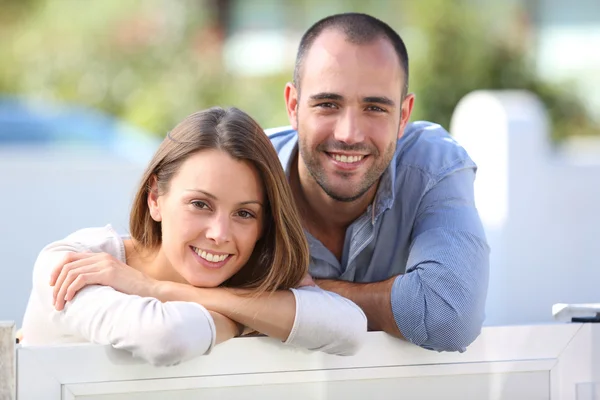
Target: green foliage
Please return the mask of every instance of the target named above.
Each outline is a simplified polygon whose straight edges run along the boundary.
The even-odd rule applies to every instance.
[[[250,113],[265,127],[287,124],[283,98],[283,86],[291,78],[292,70],[269,76],[256,77],[235,75],[226,71],[222,55],[222,39],[225,29],[217,24],[215,3],[219,0],[185,0],[164,2],[156,0],[108,0],[90,3],[77,0],[0,0],[0,93],[11,93],[81,103],[98,108],[141,126],[161,136],[185,116],[196,110],[215,105],[234,105]],[[300,0],[279,5],[274,2],[261,5],[282,7],[286,20],[275,23],[269,19],[269,25],[291,26],[300,32],[317,19],[330,13],[350,10],[368,12],[388,22],[405,37],[411,59],[410,89],[417,97],[413,119],[431,120],[448,127],[454,107],[463,96],[475,89],[524,88],[537,93],[547,106],[554,124],[554,137],[559,140],[569,135],[599,133],[591,125],[580,102],[571,90],[538,80],[530,61],[527,25],[517,12],[501,5],[494,9],[472,6],[473,0],[443,0],[391,1],[371,0],[333,1],[326,4],[313,0]]]
[[[408,36],[407,45],[411,54],[411,89],[416,95],[416,104],[413,118],[434,121],[448,128],[452,113],[459,100],[471,91],[481,89],[520,89],[529,90],[538,95],[547,108],[553,127],[552,136],[557,142],[569,136],[600,134],[600,129],[592,124],[580,99],[568,86],[543,81],[536,75],[528,54],[531,31],[526,17],[517,9],[499,8],[485,10],[472,6],[470,1],[422,0],[418,2],[407,3],[411,24],[418,28],[418,34]],[[497,21],[506,21],[503,26]],[[502,12],[506,18],[501,18]]]

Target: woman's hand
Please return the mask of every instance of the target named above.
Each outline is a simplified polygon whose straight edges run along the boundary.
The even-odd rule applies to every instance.
[[[139,295],[143,297],[150,296],[157,281],[150,278],[139,271],[121,262],[111,255],[106,253],[93,253],[89,252],[83,253],[69,252],[52,273],[49,285],[54,286],[53,297],[53,303],[57,311],[62,310],[66,302],[72,300],[76,293],[87,285],[98,285],[109,286],[122,293]]]

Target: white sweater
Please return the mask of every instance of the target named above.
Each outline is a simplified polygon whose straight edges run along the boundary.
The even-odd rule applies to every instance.
[[[215,344],[216,333],[213,319],[204,307],[196,303],[179,301],[163,302],[153,298],[125,294],[106,286],[92,285],[80,290],[61,312],[55,311],[52,302],[53,287],[49,285],[51,272],[58,264],[66,252],[105,252],[126,263],[123,238],[108,225],[104,227],[83,229],[45,247],[37,258],[33,272],[33,288],[24,317],[22,330],[24,335],[23,346],[87,342],[111,345],[115,348],[126,350],[154,365],[173,365],[200,355],[208,354]],[[358,349],[367,330],[366,316],[356,304],[343,297],[316,287],[304,287],[292,290],[296,301],[296,313],[293,328],[284,344],[341,355],[354,354]]]

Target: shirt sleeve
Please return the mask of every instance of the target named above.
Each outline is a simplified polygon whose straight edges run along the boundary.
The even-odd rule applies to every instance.
[[[367,319],[362,309],[353,302],[335,293],[327,291],[315,286],[307,286],[291,290],[294,294],[296,302],[296,315],[290,335],[284,343],[294,346],[337,355],[353,355],[359,350],[366,336],[367,330]]]
[[[391,303],[395,320],[402,335],[411,342],[425,348],[440,351],[465,351],[467,346],[475,340],[480,333],[484,318],[489,272],[489,249],[478,213],[474,203],[474,191],[475,167],[459,169],[436,183],[424,196],[420,204],[414,227],[411,247],[407,263],[406,273],[397,277],[392,288]]]
[[[131,352],[134,356],[145,360],[154,365],[174,365],[196,356],[209,353],[215,343],[216,335],[214,321],[206,309],[198,304],[186,302],[169,302],[163,303],[156,299],[125,294],[106,286],[91,285],[81,289],[62,311],[56,311],[52,305],[53,289],[49,284],[52,269],[57,266],[66,253],[86,250],[75,244],[58,242],[45,248],[38,257],[34,270],[33,286],[42,303],[43,312],[48,313],[51,321],[66,332],[80,336],[93,343],[111,345],[115,348]]]

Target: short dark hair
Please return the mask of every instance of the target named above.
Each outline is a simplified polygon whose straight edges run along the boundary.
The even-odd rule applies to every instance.
[[[407,49],[400,35],[386,23],[372,16],[362,13],[342,13],[326,17],[318,21],[307,30],[302,37],[299,46],[296,58],[294,73],[294,83],[299,91],[300,79],[300,75],[303,61],[310,48],[316,39],[327,29],[336,29],[342,31],[345,35],[348,42],[355,44],[367,44],[379,38],[384,38],[390,41],[394,48],[399,58],[400,64],[405,74],[405,83],[403,89],[403,96],[408,92],[409,63]]]

